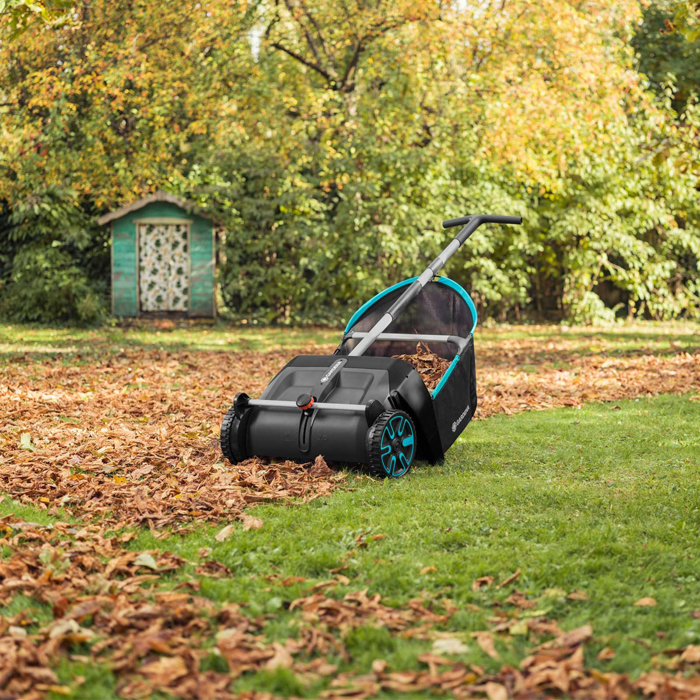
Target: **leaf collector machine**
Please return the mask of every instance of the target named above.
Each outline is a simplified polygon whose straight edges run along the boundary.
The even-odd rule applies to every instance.
[[[474,341],[477,313],[471,298],[459,284],[437,273],[481,224],[522,224],[521,216],[473,215],[443,221],[443,228],[462,227],[458,234],[418,277],[407,279],[377,294],[357,310],[348,323],[335,354],[327,356],[300,355],[294,358],[274,377],[258,400],[243,393],[237,394],[221,425],[221,445],[224,456],[233,464],[254,456],[308,462],[320,455],[332,462],[363,464],[373,476],[395,478],[406,474],[416,459],[438,464],[472,419],[477,406]],[[414,353],[418,341],[429,343],[433,352],[451,362],[431,393],[412,364],[393,356]]]

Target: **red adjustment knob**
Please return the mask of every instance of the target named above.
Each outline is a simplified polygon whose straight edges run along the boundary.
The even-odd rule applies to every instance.
[[[307,410],[311,408],[315,402],[315,398],[310,393],[306,393],[300,395],[296,400],[297,407],[301,410]]]

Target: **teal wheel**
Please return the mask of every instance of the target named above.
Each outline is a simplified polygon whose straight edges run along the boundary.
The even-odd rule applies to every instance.
[[[416,452],[417,443],[414,423],[408,414],[399,410],[387,410],[381,414],[368,430],[367,438],[368,466],[369,472],[374,476],[381,478],[397,478],[406,474],[412,465]]]

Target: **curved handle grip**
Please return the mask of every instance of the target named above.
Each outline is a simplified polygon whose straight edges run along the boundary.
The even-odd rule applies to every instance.
[[[522,221],[522,217],[494,215],[474,215],[443,221],[443,227],[448,228],[465,224],[455,238],[461,246],[481,224],[486,223],[511,224],[521,225]]]
[[[522,224],[522,217],[516,216],[488,215],[469,215],[467,216],[446,220],[442,222],[443,228],[448,228],[465,225],[476,219],[480,219],[479,224],[486,223],[509,224],[519,225]]]

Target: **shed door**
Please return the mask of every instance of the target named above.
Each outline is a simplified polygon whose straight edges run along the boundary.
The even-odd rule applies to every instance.
[[[154,223],[140,223],[138,227],[139,253],[139,278],[140,308],[142,312],[157,311],[187,311],[189,291],[188,256],[188,246],[189,228],[187,224]]]

